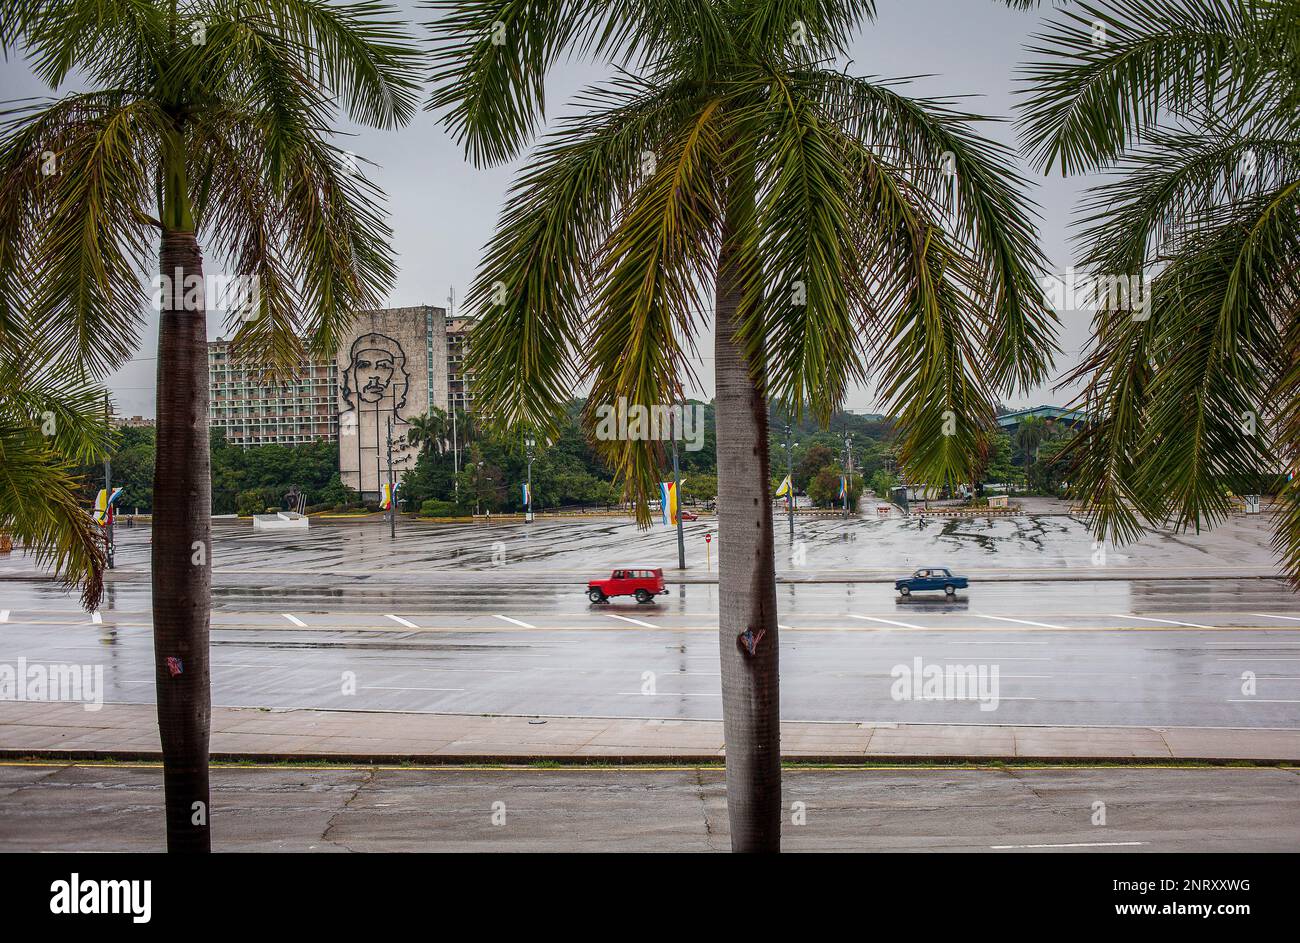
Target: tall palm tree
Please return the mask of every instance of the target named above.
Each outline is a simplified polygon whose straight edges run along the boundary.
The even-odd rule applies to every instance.
[[[145,299],[141,275],[151,246],[159,244],[157,442],[152,569],[157,702],[164,761],[168,847],[174,851],[209,851],[209,624],[211,569],[206,306],[200,233],[233,275],[256,287],[239,305],[237,343],[244,355],[288,372],[301,360],[301,331],[317,352],[329,352],[356,309],[378,306],[393,275],[388,229],[377,205],[379,192],[332,141],[328,130],[339,109],[360,123],[390,128],[408,121],[417,102],[408,38],[386,3],[365,0],[342,6],[315,0],[0,0],[0,45],[26,53],[36,74],[57,91],[75,69],[92,89],[13,108],[0,136],[0,313],[25,310],[44,333],[36,339],[65,357],[74,371],[102,377],[132,352]]]
[[[1081,401],[1093,420],[1069,446],[1075,463],[1070,479],[1093,512],[1099,534],[1133,539],[1153,523],[1195,528],[1223,519],[1230,507],[1230,492],[1256,491],[1260,475],[1300,464],[1300,0],[1193,0],[1156,4],[1142,0],[1113,0],[1103,4],[1074,3],[1037,37],[1033,62],[1024,68],[1029,90],[1020,127],[1038,165],[1071,173],[1107,170],[1114,179],[1092,190],[1084,208],[1081,242],[1085,264],[1103,277],[1151,278],[1143,300],[1105,294],[1095,316],[1092,347],[1068,380],[1083,383]],[[1283,487],[1284,510],[1274,542],[1293,578],[1300,579],[1300,475]]]
[[[620,400],[645,407],[679,402],[686,362],[707,305],[714,313],[720,564],[720,645],[731,847],[744,851],[778,850],[781,816],[777,621],[767,433],[769,400],[798,411],[806,401],[824,424],[848,387],[874,367],[893,414],[901,417],[904,461],[938,481],[965,475],[977,430],[992,421],[994,390],[1040,380],[1050,363],[1052,320],[1037,280],[1041,260],[1008,153],[971,130],[975,118],[939,101],[909,99],[895,85],[825,68],[875,7],[869,0],[638,0],[532,3],[503,0],[436,0],[431,103],[476,166],[515,159],[539,125],[547,71],[566,53],[587,53],[621,67],[614,79],[580,94],[581,113],[560,124],[527,163],[514,186],[468,301],[481,314],[471,344],[477,399],[498,422],[553,434],[577,379],[590,379],[589,413]],[[644,523],[663,459],[661,443],[632,440],[596,443],[624,481]]]
[[[426,413],[411,420],[406,435],[407,441],[422,452],[440,456],[449,445],[451,434],[451,426],[447,412],[437,407],[431,407]]]
[[[1048,427],[1043,417],[1030,415],[1023,418],[1017,426],[1016,435],[1017,443],[1024,452],[1025,478],[1025,487],[1029,487],[1030,466],[1032,460],[1036,459],[1039,446],[1045,441],[1049,433]]]

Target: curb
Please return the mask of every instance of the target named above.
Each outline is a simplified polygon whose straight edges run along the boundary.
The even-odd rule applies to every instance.
[[[623,754],[580,756],[540,754],[419,754],[237,753],[211,752],[210,762],[258,765],[324,763],[355,765],[381,765],[458,766],[471,765],[514,766],[544,764],[552,766],[575,767],[602,765],[633,766],[675,765],[724,767],[726,757],[716,754]],[[1295,758],[1116,756],[1080,756],[1057,755],[1031,756],[950,754],[938,755],[894,754],[799,754],[782,756],[783,765],[871,766],[880,764],[923,765],[1015,766],[1037,764],[1076,766],[1166,766],[1170,764],[1225,767],[1291,767],[1298,764]],[[70,762],[109,761],[161,763],[161,751],[0,749],[0,760],[66,761]]]

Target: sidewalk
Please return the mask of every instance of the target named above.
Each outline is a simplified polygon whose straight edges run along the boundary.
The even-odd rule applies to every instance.
[[[538,718],[499,716],[241,708],[213,708],[211,752],[214,759],[317,760],[424,763],[553,761],[574,762],[716,762],[724,753],[720,722],[558,717]],[[1150,760],[1300,762],[1300,730],[1278,729],[1167,727],[1059,727],[786,722],[783,726],[783,755],[790,760],[850,763],[865,761],[990,761]],[[160,750],[153,705],[105,704],[99,711],[87,711],[81,703],[0,702],[0,758],[55,754],[80,758],[156,759]]]

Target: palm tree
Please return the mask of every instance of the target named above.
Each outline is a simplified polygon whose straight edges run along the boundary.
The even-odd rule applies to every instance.
[[[541,120],[546,73],[564,54],[586,53],[621,66],[615,78],[578,96],[583,111],[556,128],[521,171],[467,302],[480,314],[471,345],[477,399],[499,423],[553,434],[578,378],[592,382],[588,411],[619,402],[650,407],[680,402],[685,361],[707,305],[714,310],[719,523],[720,643],[731,847],[744,851],[778,850],[781,816],[777,621],[767,431],[769,400],[797,412],[806,401],[823,424],[872,358],[894,415],[901,416],[904,461],[938,479],[965,474],[977,429],[992,420],[994,390],[1041,379],[1050,363],[1052,320],[1036,278],[1041,263],[1008,152],[973,133],[974,117],[938,101],[909,99],[891,84],[827,68],[859,23],[875,15],[871,1],[644,0],[521,5],[500,0],[436,0],[431,103],[475,165],[500,164],[519,155]],[[644,524],[663,464],[662,443],[633,440],[596,443],[623,480]]]
[[[37,75],[57,91],[75,69],[93,88],[13,109],[0,137],[0,311],[24,310],[77,375],[103,376],[132,352],[145,299],[141,277],[155,239],[159,248],[157,440],[152,576],[157,702],[164,761],[168,846],[173,851],[209,851],[209,623],[211,570],[206,307],[199,233],[252,292],[238,304],[236,341],[243,355],[267,362],[272,372],[290,372],[302,356],[299,332],[306,331],[316,352],[328,352],[357,309],[378,306],[393,275],[388,229],[377,206],[379,192],[330,139],[328,128],[339,108],[360,123],[390,128],[409,120],[416,102],[409,39],[384,2],[332,5],[321,0],[133,0],[129,2],[0,0],[0,46],[25,51]]]
[[[51,564],[56,575],[67,587],[80,587],[83,606],[95,610],[102,596],[105,553],[103,538],[79,495],[78,468],[101,458],[111,447],[111,435],[103,412],[104,390],[60,375],[47,365],[37,365],[24,351],[22,338],[31,337],[33,327],[21,312],[10,312],[11,317],[0,325],[0,534],[9,534],[34,551],[37,564]]]
[[[1048,437],[1049,429],[1043,417],[1031,415],[1024,417],[1018,424],[1016,432],[1016,442],[1024,452],[1025,476],[1025,487],[1029,489],[1030,465],[1032,459],[1036,459],[1038,447]]]
[[[406,435],[407,442],[416,447],[423,453],[429,453],[440,457],[449,443],[451,428],[447,412],[437,407],[430,407],[428,412],[411,420]]]
[[[1091,349],[1067,380],[1084,384],[1080,400],[1093,421],[1073,440],[1071,481],[1092,511],[1099,534],[1129,540],[1157,523],[1194,528],[1221,520],[1230,508],[1230,492],[1257,491],[1261,475],[1300,464],[1300,70],[1300,0],[1211,0],[1158,4],[1135,0],[1113,0],[1105,5],[1075,4],[1037,38],[1035,61],[1024,70],[1031,87],[1020,125],[1037,165],[1070,173],[1110,170],[1114,179],[1090,191],[1081,241],[1086,264],[1102,277],[1138,280],[1153,274],[1143,298],[1104,296],[1095,316]],[[1300,477],[1286,484],[1275,544],[1293,578],[1300,579]]]

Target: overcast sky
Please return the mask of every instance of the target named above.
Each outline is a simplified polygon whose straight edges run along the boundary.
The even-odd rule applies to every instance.
[[[473,169],[429,112],[420,112],[412,125],[398,132],[362,131],[344,146],[378,165],[372,173],[388,194],[400,272],[388,303],[392,306],[430,304],[445,307],[450,290],[461,299],[474,276],[482,247],[491,235],[514,168]],[[1044,14],[1010,11],[995,0],[878,0],[879,20],[864,27],[850,49],[853,73],[885,77],[930,74],[907,87],[915,95],[968,95],[964,109],[1003,118],[1013,113],[1016,65],[1025,58],[1022,47]],[[1069,219],[1087,179],[1045,178],[1024,168],[1041,212],[1041,244],[1056,273],[1070,264]],[[152,312],[134,361],[110,380],[119,413],[153,416],[156,316]],[[550,81],[548,120],[567,112],[574,91],[608,74],[604,63],[562,63]],[[5,100],[46,93],[21,60],[0,63],[0,79]],[[1074,361],[1088,334],[1088,315],[1063,311],[1059,371]],[[879,406],[870,387],[853,390],[846,405],[856,411],[876,411]],[[1064,401],[1066,396],[1046,388],[1009,400],[1012,406]],[[985,123],[983,133],[1014,146],[1017,142],[1012,125]],[[712,361],[706,359],[694,368],[704,386],[693,393],[712,397]],[[712,354],[712,336],[700,338],[701,354]],[[401,4],[417,21],[425,18],[410,1]],[[209,337],[227,332],[213,319]]]

